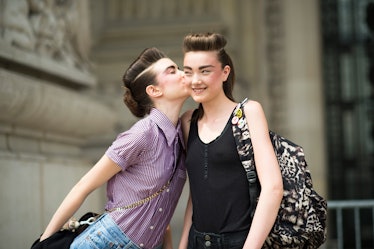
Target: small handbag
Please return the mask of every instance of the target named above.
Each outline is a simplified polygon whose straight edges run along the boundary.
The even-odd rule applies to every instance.
[[[88,212],[81,217],[78,222],[73,219],[70,219],[66,226],[62,230],[58,231],[46,239],[40,242],[40,237],[32,244],[31,249],[64,249],[64,248],[68,249],[75,238],[87,228],[91,224],[100,217],[100,215],[92,212]]]

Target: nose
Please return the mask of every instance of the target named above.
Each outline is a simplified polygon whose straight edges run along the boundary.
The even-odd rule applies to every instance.
[[[186,84],[187,82],[187,80],[185,74],[183,70],[179,70],[178,68],[180,78],[181,78],[183,84]]]
[[[201,82],[199,75],[195,73],[195,74],[192,75],[191,79],[191,83],[194,84]]]
[[[180,70],[178,69],[179,76],[184,79],[185,79],[185,74],[183,70]]]

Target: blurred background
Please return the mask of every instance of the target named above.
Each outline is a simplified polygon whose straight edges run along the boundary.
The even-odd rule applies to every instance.
[[[224,34],[228,41],[227,50],[233,59],[237,76],[234,96],[238,102],[246,97],[259,101],[263,105],[271,129],[303,146],[315,189],[330,202],[345,201],[358,208],[360,201],[370,201],[363,210],[330,207],[328,238],[325,248],[374,248],[374,201],[374,152],[374,0],[91,0],[0,0],[0,233],[0,248],[28,249],[45,227],[54,212],[71,187],[101,156],[119,133],[129,128],[136,120],[122,102],[122,75],[129,65],[144,48],[154,46],[163,50],[182,67],[182,37],[191,32],[218,32]],[[179,241],[188,190],[187,183],[172,222],[175,248]],[[103,212],[104,187],[92,194],[76,216],[88,211]],[[185,105],[184,110],[197,107],[190,99]]]

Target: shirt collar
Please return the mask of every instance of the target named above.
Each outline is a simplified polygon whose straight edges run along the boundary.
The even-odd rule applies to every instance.
[[[166,137],[168,146],[172,145],[177,135],[178,135],[179,138],[184,149],[184,147],[183,136],[181,127],[181,123],[178,119],[178,123],[176,128],[174,125],[164,113],[155,108],[152,108],[150,113],[149,116],[152,121],[156,123],[157,126],[161,129],[165,136]]]

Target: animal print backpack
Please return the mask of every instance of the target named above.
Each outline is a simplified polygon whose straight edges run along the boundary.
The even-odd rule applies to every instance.
[[[280,208],[274,225],[262,248],[269,248],[273,249],[282,248],[303,248],[312,249],[320,247],[325,241],[327,232],[326,226],[327,212],[327,201],[317,193],[313,188],[311,176],[306,164],[303,148],[271,131],[270,132],[270,138],[280,167],[283,180],[284,193]],[[232,127],[235,140],[237,145],[237,149],[249,182],[249,191],[251,203],[251,213],[253,217],[261,187],[258,180],[255,165],[253,149],[243,107],[247,99],[237,105],[233,113],[232,122]]]

